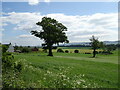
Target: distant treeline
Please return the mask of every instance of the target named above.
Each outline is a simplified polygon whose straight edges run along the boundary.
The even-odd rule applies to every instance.
[[[89,45],[60,45],[62,46],[58,46],[61,47],[92,47]]]
[[[91,45],[61,45],[58,47],[91,47]],[[111,47],[113,46],[116,47],[120,47],[120,44],[110,44],[105,46]]]

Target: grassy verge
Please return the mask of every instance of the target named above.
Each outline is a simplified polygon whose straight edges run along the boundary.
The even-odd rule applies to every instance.
[[[44,88],[93,88],[97,87],[106,88],[117,88],[118,82],[118,72],[117,55],[117,51],[115,51],[113,55],[97,55],[97,58],[89,58],[93,55],[80,54],[68,53],[54,53],[54,57],[50,57],[46,56],[48,54],[46,53],[35,53],[21,54],[15,55],[15,60],[20,60],[18,59],[25,60],[30,64],[25,66],[27,67],[21,72],[20,76],[24,82],[25,87]]]

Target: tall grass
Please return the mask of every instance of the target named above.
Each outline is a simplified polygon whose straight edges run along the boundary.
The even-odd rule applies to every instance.
[[[25,59],[29,64],[26,63],[25,68],[20,74],[20,76],[19,76],[24,83],[24,87],[33,88],[100,88],[117,88],[118,86],[118,64],[116,63],[117,61],[117,51],[115,51],[113,55],[98,55],[97,58],[90,58],[91,55],[70,53],[54,53],[55,56],[54,57],[50,57],[46,56],[48,54],[46,53],[35,53],[21,54],[17,54],[15,55],[15,59],[16,61],[22,59],[20,60],[24,60]],[[75,57],[77,58],[72,58]],[[90,60],[93,59],[95,60]],[[102,62],[99,61],[101,60]]]

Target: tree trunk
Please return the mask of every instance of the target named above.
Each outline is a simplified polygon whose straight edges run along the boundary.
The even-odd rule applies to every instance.
[[[48,56],[53,56],[52,50],[52,46],[49,47],[49,52]]]
[[[93,53],[93,57],[97,56],[96,55],[96,49],[94,49]]]

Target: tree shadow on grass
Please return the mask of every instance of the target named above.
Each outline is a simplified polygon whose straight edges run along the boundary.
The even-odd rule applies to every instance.
[[[91,56],[88,58],[94,58],[94,59],[99,57],[95,57]]]

